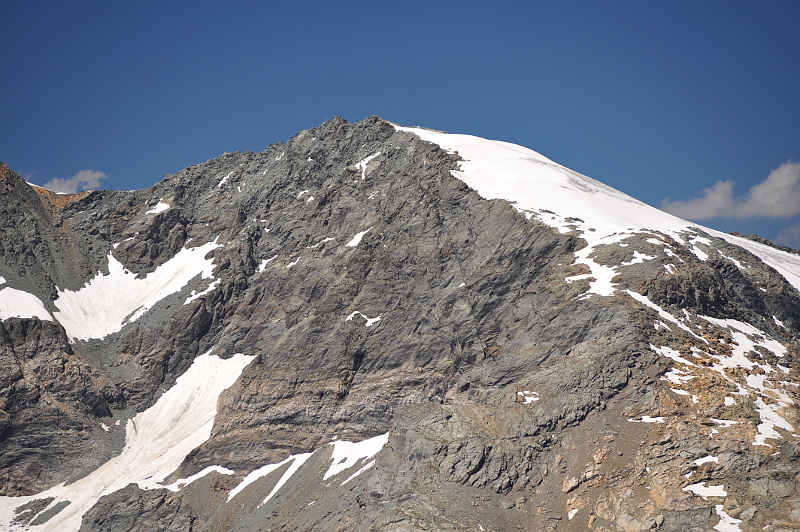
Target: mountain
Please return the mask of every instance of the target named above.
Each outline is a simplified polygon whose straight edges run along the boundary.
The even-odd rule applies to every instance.
[[[392,124],[372,116],[353,125],[338,117],[258,153],[232,153],[180,171],[146,190],[56,194],[28,184],[4,165],[0,172],[0,529],[57,531],[457,530],[793,530],[800,527],[799,426],[800,256],[753,240],[714,231],[673,217],[518,145]]]

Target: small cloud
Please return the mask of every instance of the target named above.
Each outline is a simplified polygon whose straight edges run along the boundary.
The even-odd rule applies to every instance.
[[[67,179],[59,178],[55,178],[51,179],[43,185],[43,188],[56,192],[71,193],[76,193],[80,191],[97,188],[102,180],[108,177],[104,172],[97,171],[89,169],[85,169],[77,173],[72,177]]]
[[[669,213],[682,218],[697,220],[720,217],[733,217],[734,208],[733,189],[734,183],[730,181],[720,181],[710,188],[704,189],[702,197],[686,201],[678,201],[670,202],[666,200],[662,201],[660,208]]]
[[[734,183],[730,181],[721,181],[703,191],[703,196],[686,201],[672,201],[664,200],[661,204],[661,209],[672,214],[686,219],[697,220],[720,217],[739,218],[761,217],[774,218],[786,218],[800,214],[800,163],[786,162],[770,173],[766,180],[752,187],[746,196],[734,199],[733,192]]]
[[[778,244],[788,246],[795,249],[800,249],[800,222],[798,222],[793,225],[780,231],[773,241]]]

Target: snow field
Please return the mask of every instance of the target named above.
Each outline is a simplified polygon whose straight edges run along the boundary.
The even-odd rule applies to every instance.
[[[40,320],[53,321],[53,317],[46,309],[43,302],[36,296],[27,292],[9,287],[0,288],[0,320],[5,320],[13,317],[26,318],[39,318]],[[1,284],[5,283],[5,279],[1,278],[3,282]]]
[[[505,142],[488,140],[469,135],[451,134],[424,129],[394,125],[396,130],[413,133],[423,140],[436,144],[449,153],[458,153],[463,159],[458,170],[452,172],[453,176],[463,181],[485,199],[503,199],[508,201],[529,218],[534,217],[564,233],[574,230],[580,231],[590,247],[612,235],[639,232],[646,228],[652,229],[685,243],[686,248],[701,260],[707,260],[708,254],[697,245],[710,245],[710,241],[702,236],[692,236],[685,240],[682,235],[695,233],[697,228],[711,236],[723,239],[747,250],[778,271],[791,284],[800,291],[800,256],[790,254],[760,243],[692,224],[641,202],[600,182],[568,169],[525,147]],[[601,295],[608,292],[610,272],[587,263],[593,274],[599,274],[592,292]],[[579,264],[592,253],[590,249],[575,259]],[[661,245],[667,250],[666,242],[657,241]]]
[[[179,489],[181,483],[189,483],[197,478],[199,474],[166,486],[161,484],[182,462],[191,451],[210,437],[219,395],[236,381],[241,373],[254,357],[239,353],[225,360],[208,352],[197,357],[187,371],[177,379],[175,385],[162,395],[154,405],[129,420],[125,426],[126,438],[122,452],[85,477],[69,485],[60,484],[37,495],[24,497],[0,497],[0,529],[10,530],[15,508],[32,500],[53,497],[50,508],[63,501],[71,502],[49,521],[39,526],[31,526],[26,530],[61,532],[77,531],[80,527],[82,515],[103,496],[114,492],[135,481],[141,489]],[[223,467],[213,466],[201,473],[207,474],[214,470],[228,475]]]
[[[184,248],[171,259],[143,278],[129,271],[109,252],[108,259],[109,275],[98,275],[77,291],[59,290],[58,297],[54,303],[59,310],[53,314],[57,321],[63,325],[70,340],[98,339],[121,330],[125,324],[136,320],[160,300],[180,290],[199,274],[203,279],[213,278],[214,260],[205,258],[209,252],[221,246],[214,241],[195,248]]]

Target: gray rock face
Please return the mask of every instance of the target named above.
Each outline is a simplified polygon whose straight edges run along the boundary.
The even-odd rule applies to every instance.
[[[30,186],[5,167],[0,176],[1,274],[7,285],[37,296],[57,321],[13,317],[0,322],[0,496],[0,520],[4,509],[20,524],[56,530],[76,496],[47,499],[46,489],[90,475],[129,446],[139,430],[130,418],[161,405],[199,355],[210,350],[225,360],[240,352],[254,358],[218,399],[210,433],[158,487],[145,489],[133,478],[127,486],[99,496],[82,516],[81,530],[577,530],[707,530],[724,521],[745,531],[771,524],[788,529],[800,522],[796,436],[781,423],[797,428],[797,336],[800,325],[800,294],[783,276],[744,249],[704,234],[706,261],[667,235],[637,234],[593,251],[596,263],[620,266],[613,296],[587,296],[588,280],[567,280],[586,271],[574,257],[586,245],[578,231],[563,233],[518,212],[506,201],[484,199],[451,174],[461,159],[374,116],[354,125],[338,118],[258,153],[230,153],[172,175],[148,190],[59,196]],[[144,307],[132,307],[116,331],[78,340],[60,315],[67,294],[113,272],[111,257],[140,280],[188,278]],[[337,442],[357,442],[389,433],[384,443],[335,474]],[[172,271],[184,252],[204,246],[211,250]],[[202,260],[213,261],[213,274],[200,273]]]

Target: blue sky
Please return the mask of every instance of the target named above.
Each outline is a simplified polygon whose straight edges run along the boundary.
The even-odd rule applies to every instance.
[[[800,248],[800,37],[800,2],[675,1],[541,2],[301,2],[39,2],[34,0],[4,5],[0,57],[4,79],[0,87],[0,159],[32,182],[43,184],[62,178],[62,186],[121,189],[146,188],[170,173],[230,151],[257,151],[337,115],[354,122],[374,114],[404,125],[417,125],[519,143],[655,206],[662,206],[717,229],[757,234]]]

